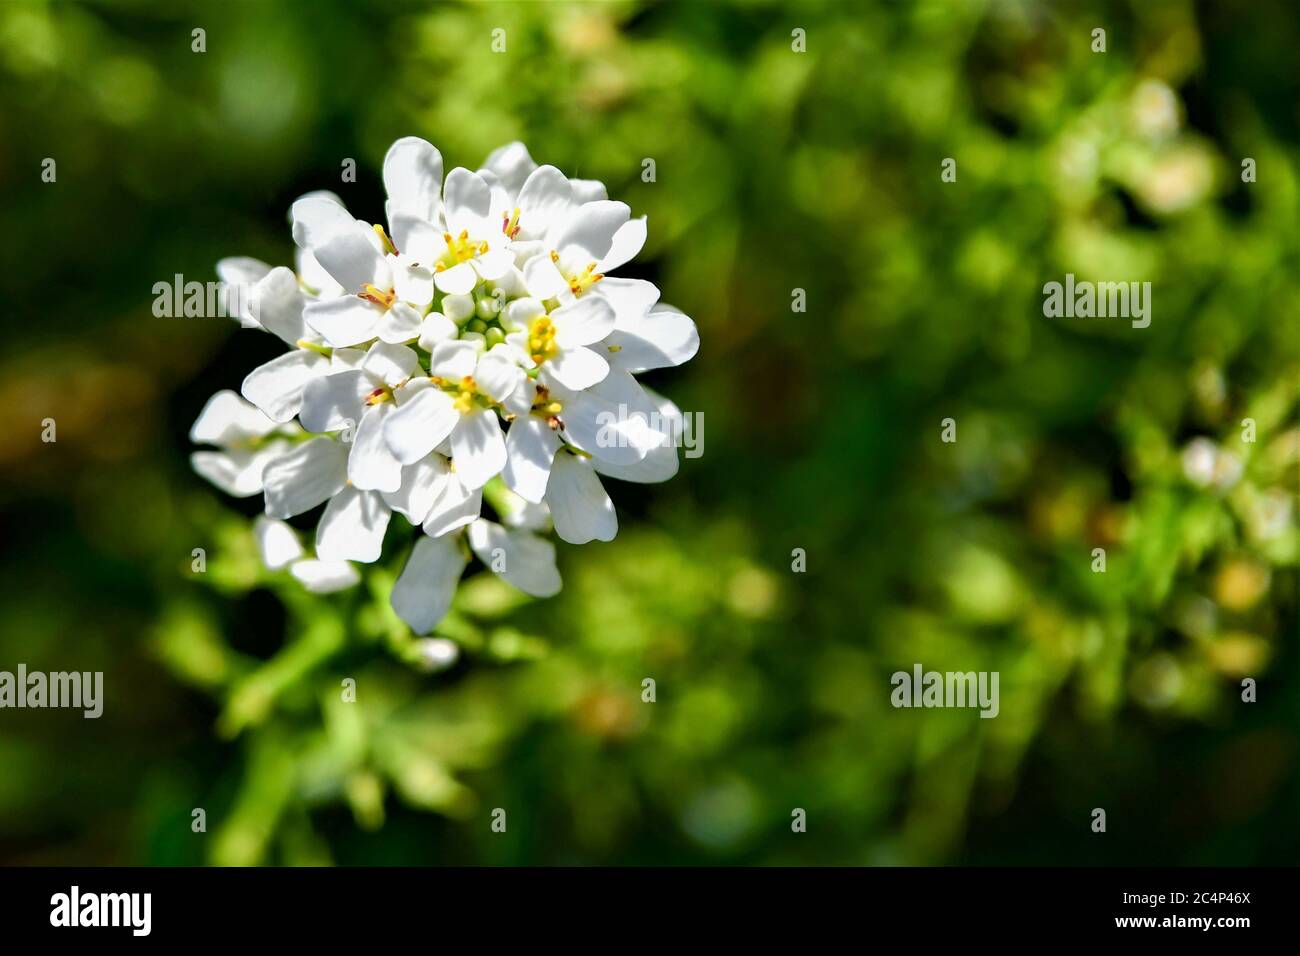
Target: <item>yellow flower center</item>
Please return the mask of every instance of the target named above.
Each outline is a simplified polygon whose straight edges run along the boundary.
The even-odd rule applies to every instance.
[[[532,320],[529,327],[528,348],[530,356],[535,364],[539,365],[556,355],[558,351],[555,326],[548,315],[542,315]]]
[[[466,262],[488,251],[489,246],[486,241],[474,241],[469,238],[467,230],[463,230],[458,237],[454,237],[449,233],[444,233],[444,237],[447,247],[447,252],[442,259],[435,267],[435,271],[442,271],[446,268]]]
[[[560,270],[574,296],[580,296],[596,283],[604,278],[603,274],[596,272],[597,263],[593,261],[588,264],[582,272],[570,275]],[[552,261],[559,267],[559,253],[553,250],[550,254]]]
[[[378,387],[368,394],[364,400],[366,405],[373,406],[393,400],[393,394],[387,387]]]
[[[464,376],[459,384],[459,391],[453,400],[454,407],[462,414],[468,414],[472,409],[477,391],[476,384],[472,376]]]

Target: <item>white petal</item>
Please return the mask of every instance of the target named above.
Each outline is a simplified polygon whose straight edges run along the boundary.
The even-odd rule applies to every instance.
[[[391,592],[391,603],[394,610],[416,633],[426,634],[439,623],[449,610],[458,582],[467,562],[456,540],[450,537],[438,539],[422,537],[417,542],[408,561]]]
[[[643,280],[614,277],[606,277],[597,283],[593,288],[594,295],[607,301],[613,309],[619,327],[641,320],[659,299],[660,292],[653,283]]]
[[[507,414],[517,417],[528,414],[531,409],[536,393],[536,387],[532,381],[525,377],[519,380],[516,389],[503,399],[501,403]]]
[[[317,529],[316,548],[318,556],[324,560],[346,560],[369,563],[378,559],[381,552],[383,539],[391,514],[378,493],[346,487],[331,499],[322,516]]]
[[[509,427],[506,438],[507,462],[501,474],[507,487],[527,501],[535,503],[541,502],[545,494],[553,459],[561,442],[556,432],[537,416],[523,415]]]
[[[360,369],[366,355],[366,350],[362,349],[345,347],[334,349],[330,357],[330,374],[353,369]]]
[[[442,483],[423,523],[423,531],[431,537],[440,537],[467,525],[480,516],[482,501],[482,488],[468,489],[454,471],[450,472]]]
[[[608,195],[605,185],[598,180],[570,179],[570,185],[574,201],[579,204],[583,204],[594,201],[607,199]]]
[[[536,299],[546,299],[558,297],[570,291],[568,284],[555,262],[546,254],[540,254],[532,257],[524,264],[523,271],[524,280],[530,296]]]
[[[518,387],[525,374],[517,363],[516,352],[514,348],[503,343],[496,346],[479,357],[473,375],[477,389],[499,403],[503,401]]]
[[[659,442],[661,436],[649,429],[648,420],[654,409],[643,389],[629,373],[612,367],[609,374],[600,382],[585,391],[575,392],[567,389],[550,377],[545,377],[544,382],[555,391],[563,407],[560,417],[564,424],[564,435],[568,441],[585,451],[613,463],[626,464],[643,459],[650,448]]]
[[[370,283],[386,290],[389,286],[390,273],[383,256],[375,245],[375,234],[361,223],[354,221],[354,228],[338,234],[322,245],[313,247],[312,251],[319,263],[348,292],[359,292],[364,284]]]
[[[298,277],[307,294],[316,298],[326,299],[335,297],[344,293],[342,286],[321,266],[310,250],[299,247],[296,251],[295,258]]]
[[[433,312],[425,316],[419,327],[419,338],[418,343],[422,349],[432,352],[438,342],[455,337],[458,331],[455,323],[441,313]]]
[[[433,387],[423,387],[414,397],[398,405],[384,420],[384,438],[395,456],[403,465],[413,464],[436,448],[460,420],[460,415],[447,394]]]
[[[360,575],[352,565],[345,561],[324,561],[311,559],[295,562],[290,568],[291,573],[309,592],[321,594],[336,592],[356,585],[360,580]]]
[[[582,346],[561,349],[556,355],[547,361],[546,367],[555,378],[567,387],[576,391],[586,389],[602,381],[609,373],[609,363],[593,350]]]
[[[560,222],[576,208],[568,178],[554,166],[545,165],[537,168],[531,173],[519,192],[516,202],[521,211],[519,223],[521,239],[540,238],[546,235],[549,229]]]
[[[432,222],[437,220],[443,174],[443,161],[440,153],[433,145],[417,137],[405,137],[394,142],[386,154],[383,165],[383,180],[388,198],[387,208],[390,225],[396,212],[409,214]]]
[[[189,435],[191,441],[198,444],[231,445],[249,439],[267,435],[277,427],[276,423],[251,404],[229,389],[219,391],[208,400],[192,426]]]
[[[440,492],[449,472],[447,460],[440,455],[431,454],[417,462],[402,469],[400,486],[397,492],[383,492],[384,500],[392,509],[405,517],[414,525],[422,525]]]
[[[279,570],[303,556],[304,551],[295,531],[285,522],[259,515],[254,521],[253,532],[264,565],[271,571]]]
[[[307,305],[304,311],[304,318],[307,324],[323,336],[328,344],[335,348],[343,348],[367,342],[376,337],[379,326],[384,316],[384,310],[373,303],[353,295],[346,295],[334,299],[312,302]]]
[[[516,197],[529,176],[537,167],[522,142],[515,141],[493,151],[485,160],[484,168],[495,175],[512,200]]]
[[[471,342],[461,339],[440,341],[431,352],[429,375],[459,382],[463,378],[474,374],[478,361],[478,351]]]
[[[613,504],[590,463],[570,453],[558,453],[555,459],[546,494],[546,501],[549,507],[556,532],[561,539],[573,544],[583,544],[594,540],[611,541],[617,533],[617,520]]]
[[[664,437],[661,442],[650,449],[642,461],[618,464],[594,457],[592,463],[598,473],[626,481],[640,483],[654,483],[668,480],[676,474],[679,467],[678,442],[683,433],[683,418],[677,406],[669,400],[646,389],[646,393],[655,405],[659,418],[651,420],[651,425]]]
[[[615,233],[608,254],[598,263],[597,272],[607,273],[632,260],[642,249],[647,237],[647,225],[646,216],[625,222]]]
[[[321,433],[337,431],[358,425],[365,410],[364,397],[373,389],[362,370],[349,370],[312,379],[303,387],[301,408],[299,414],[303,426],[308,432]]]
[[[372,382],[378,382],[390,387],[395,387],[409,378],[418,369],[418,357],[415,351],[404,345],[379,342],[371,346],[362,365],[362,370]]]
[[[310,510],[340,491],[346,484],[347,446],[327,438],[319,437],[298,445],[268,463],[262,473],[266,499],[265,512],[269,517],[285,519]]]
[[[497,524],[480,519],[471,524],[468,534],[471,547],[480,560],[510,584],[524,592],[540,598],[552,596],[561,589],[562,582],[555,564],[555,548],[550,542],[530,533],[509,531]]]
[[[254,285],[271,271],[271,266],[260,260],[250,257],[229,257],[219,260],[216,266],[217,275],[221,281],[231,285]]]
[[[477,173],[489,186],[491,194],[491,215],[493,219],[500,219],[508,215],[508,211],[513,208],[513,198],[496,174],[488,170],[480,168]]]
[[[504,524],[509,528],[542,532],[550,530],[551,525],[549,509],[544,503],[534,503],[526,501],[507,489],[495,504]]]
[[[486,281],[494,282],[500,279],[513,269],[515,260],[513,253],[505,248],[491,250],[476,257],[471,261],[474,268],[479,276]]]
[[[352,485],[358,489],[395,492],[401,487],[402,465],[391,452],[383,435],[383,420],[395,409],[392,404],[385,403],[371,408],[363,414],[354,438],[348,460],[348,476]]]
[[[699,347],[699,336],[694,322],[682,312],[662,306],[650,312],[637,321],[620,325],[603,343],[611,363],[630,372],[636,372],[680,365],[694,357]]]
[[[427,220],[403,213],[390,214],[391,238],[401,257],[412,264],[416,264],[431,269],[433,265],[446,249],[443,231]]]
[[[576,245],[593,260],[600,261],[610,252],[614,235],[630,218],[630,209],[625,203],[606,200],[584,203],[546,238],[552,248],[563,251],[567,246]]]
[[[289,442],[276,441],[258,450],[240,449],[219,452],[203,451],[192,453],[190,460],[195,471],[224,492],[235,497],[250,497],[263,491],[263,474],[267,464],[288,449]]]
[[[609,303],[596,296],[585,296],[562,307],[549,314],[556,331],[556,341],[562,347],[587,345],[601,340],[615,329],[615,314]]]
[[[296,275],[287,267],[276,267],[260,280],[252,289],[250,306],[253,318],[263,327],[291,346],[303,338],[307,330],[303,314],[306,301],[300,290]]]
[[[395,262],[391,262],[394,290],[399,300],[417,306],[420,315],[432,300],[434,293],[434,274],[431,268],[415,265],[408,256],[400,256]]]
[[[356,221],[337,199],[322,195],[310,194],[297,200],[291,208],[292,233],[295,243],[301,247],[307,248],[320,247],[334,238],[352,229]]]
[[[466,262],[462,262],[448,269],[435,273],[434,280],[437,289],[449,295],[466,295],[472,291],[477,284],[479,277],[473,266]],[[444,312],[446,307],[444,302]]]
[[[512,268],[504,275],[494,281],[493,293],[504,296],[506,300],[517,299],[529,295],[523,279],[523,274],[517,266]],[[519,244],[512,244],[511,248],[516,254],[516,263],[529,261],[527,256],[520,257],[517,246]]]
[[[475,173],[458,166],[447,175],[444,191],[444,207],[447,229],[453,236],[457,236],[466,229],[473,235],[478,235],[491,210],[491,191],[486,181]]]
[[[453,462],[460,480],[469,488],[479,488],[491,478],[500,473],[506,462],[505,444],[496,412],[489,409],[476,408],[462,416],[450,435]]]
[[[405,302],[396,302],[385,314],[376,327],[376,334],[381,341],[388,343],[406,343],[417,339],[421,333],[422,320],[419,312]]]
[[[500,320],[503,326],[508,329],[522,331],[526,330],[533,319],[545,313],[545,307],[539,299],[531,296],[511,301],[502,312]]]
[[[288,422],[298,414],[301,408],[303,389],[307,383],[326,373],[330,366],[330,359],[313,351],[302,349],[295,349],[256,368],[245,377],[241,387],[242,395],[275,422]]]

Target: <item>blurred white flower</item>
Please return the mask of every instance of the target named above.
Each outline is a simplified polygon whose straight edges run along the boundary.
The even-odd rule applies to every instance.
[[[315,593],[329,593],[351,587],[360,582],[360,575],[349,562],[338,560],[320,560],[307,557],[295,531],[287,523],[262,515],[255,520],[253,529],[263,563],[269,570],[276,571],[286,568],[306,589]]]
[[[211,397],[192,426],[189,436],[193,443],[219,446],[220,451],[199,451],[191,454],[191,466],[201,475],[225,492],[236,497],[248,497],[263,492],[263,472],[266,465],[291,447],[286,435],[299,430],[295,427],[285,429],[232,391],[222,390]]]

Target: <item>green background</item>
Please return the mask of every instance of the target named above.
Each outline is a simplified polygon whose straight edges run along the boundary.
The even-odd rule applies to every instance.
[[[395,3],[0,3],[0,272],[6,335],[0,357],[0,668],[104,670],[106,713],[0,710],[0,861],[19,864],[590,863],[897,864],[1294,863],[1300,850],[1300,681],[1297,677],[1300,301],[1296,280],[1300,17],[1290,3]],[[353,592],[317,599],[259,568],[248,529],[260,500],[231,501],[189,471],[187,430],[206,398],[279,352],[279,342],[221,319],[155,319],[151,286],[176,274],[207,281],[226,254],[292,262],[287,207],[306,190],[333,188],[362,219],[382,216],[381,157],[402,135],[427,137],[451,166],[477,167],[493,147],[522,138],[538,161],[594,179],[649,220],[650,238],[634,269],[697,321],[703,346],[692,363],[645,379],[704,420],[704,453],[664,486],[610,485],[622,526],[614,543],[559,547],[565,590],[549,601],[524,600],[475,566],[442,633],[462,642],[461,662],[438,675],[402,663],[410,638],[386,609],[391,563]],[[917,663],[933,670],[998,670],[1001,714],[891,708],[889,674]],[[1041,286],[1070,272],[1083,279],[1153,283],[1152,323],[1043,317]],[[1218,445],[1226,475],[1217,487],[1189,481],[1181,452],[1198,435]],[[409,529],[394,520],[388,546],[399,555]],[[1258,702],[1241,702],[1244,677],[1258,680]],[[492,809],[507,810],[507,833],[489,830]],[[357,703],[339,700],[345,677],[357,680]],[[1107,833],[1091,832],[1093,808],[1107,810]],[[343,159],[357,160],[357,183],[341,182]],[[1241,182],[1242,158],[1256,160],[1257,182]],[[940,442],[940,421],[952,417],[958,441]],[[40,181],[44,158],[57,160],[57,182]],[[793,809],[807,811],[807,833],[791,832]]]

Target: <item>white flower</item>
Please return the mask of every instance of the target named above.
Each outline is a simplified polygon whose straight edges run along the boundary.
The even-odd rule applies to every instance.
[[[601,298],[587,297],[550,310],[539,300],[531,297],[513,301],[503,314],[503,325],[510,329],[505,340],[514,347],[526,368],[543,367],[560,383],[574,391],[585,389],[599,382],[608,374],[609,364],[599,353],[587,347],[602,340],[615,329],[615,317],[612,308]]]
[[[538,169],[538,164],[534,161],[523,142],[515,141],[493,151],[487,158],[478,173],[493,186],[494,196],[499,193],[502,198],[501,207],[515,205],[521,189],[532,173]],[[578,203],[608,199],[607,192],[603,183],[593,180],[568,179],[573,199]]]
[[[393,589],[391,599],[394,610],[415,632],[423,634],[432,630],[448,611],[458,581],[468,561],[465,545],[488,567],[513,586],[535,597],[551,597],[560,590],[562,582],[556,566],[554,545],[539,535],[525,529],[511,529],[477,518],[461,533],[434,538],[422,537],[416,544]]]
[[[268,464],[291,446],[285,437],[291,430],[285,429],[230,390],[222,390],[211,397],[192,426],[189,437],[193,443],[216,445],[221,451],[200,451],[192,453],[190,461],[194,470],[227,493],[237,497],[249,497],[263,491],[263,471]]]
[[[346,486],[348,450],[345,444],[330,437],[313,437],[277,456],[267,464],[262,473],[265,496],[265,513],[272,518],[285,519],[307,511],[327,501]]]
[[[425,308],[433,298],[433,258],[397,252],[400,247],[409,253],[419,245],[419,238],[434,232],[441,207],[442,158],[434,146],[413,137],[394,142],[384,161],[384,181],[388,193],[387,216],[392,239],[381,228],[354,219],[339,201],[330,194],[309,194],[295,202],[291,213],[295,241],[337,285],[342,294],[309,303],[304,314],[305,322],[335,348],[363,344],[377,337],[392,344],[416,340]]]
[[[287,567],[292,575],[302,583],[306,589],[315,593],[329,593],[355,586],[360,580],[359,574],[351,564],[345,561],[327,561],[307,557],[296,533],[288,524],[262,515],[255,520],[253,529],[263,563],[269,570],[276,571]]]
[[[425,308],[433,299],[433,273],[429,266],[397,252],[386,235],[353,219],[342,207],[326,199],[302,200],[295,204],[295,226],[308,220],[314,224],[305,234],[321,238],[322,245],[310,247],[315,257],[345,291],[344,295],[307,304],[303,318],[332,348],[354,346],[379,338],[388,343],[410,342],[418,338]]]
[[[596,181],[571,179],[554,166],[538,166],[519,142],[495,150],[477,172],[456,167],[444,179],[441,153],[426,141],[410,137],[395,142],[383,160],[387,229],[354,218],[335,194],[316,191],[296,200],[291,213],[297,272],[249,258],[222,259],[217,272],[253,292],[238,319],[278,336],[290,350],[248,374],[241,388],[250,405],[229,392],[213,397],[192,436],[223,449],[194,453],[194,468],[235,495],[265,494],[265,514],[254,527],[267,567],[288,569],[311,590],[325,592],[357,583],[356,563],[380,561],[393,511],[421,530],[390,595],[395,612],[421,635],[433,629],[450,608],[458,581],[473,556],[515,588],[546,598],[562,587],[550,533],[573,545],[615,537],[619,522],[601,476],[639,482],[663,481],[677,473],[681,415],[671,402],[642,388],[635,374],[685,363],[700,347],[693,320],[660,300],[654,283],[609,274],[636,256],[646,242],[646,223]],[[283,520],[323,505],[312,557]],[[482,517],[485,497],[502,523]]]
[[[614,370],[595,386],[582,390],[570,390],[543,372],[537,376],[529,410],[515,419],[506,438],[507,461],[502,473],[506,486],[525,500],[536,503],[544,500],[557,451],[567,444],[602,465],[635,466],[661,445],[663,436],[649,428],[656,408],[647,394],[627,371]]]
[[[290,269],[280,267],[271,270],[257,283],[254,294],[255,312],[262,327],[275,334],[291,346],[291,350],[255,369],[246,376],[241,387],[242,395],[276,422],[288,422],[300,412],[303,390],[307,383],[327,373],[331,367],[328,351],[319,344],[318,337],[307,329],[303,317],[306,300],[300,289],[298,279]]]
[[[430,356],[430,379],[408,382],[401,402],[384,422],[384,436],[395,458],[404,465],[420,460],[447,439],[458,478],[470,489],[479,488],[503,469],[507,456],[496,407],[516,390],[517,371],[512,361],[495,349],[480,353],[476,343],[462,339],[438,342]]]
[[[417,352],[405,346],[375,342],[356,365],[312,380],[304,389],[300,416],[304,429],[314,433],[348,432],[351,445],[347,466],[347,479],[357,489],[394,492],[400,488],[402,464],[391,453],[383,436],[385,419],[393,410],[393,391],[419,371]]]
[[[624,425],[611,411],[606,441],[625,440],[631,428],[638,444],[629,446],[621,464],[578,451],[561,441],[558,426],[563,404],[544,397],[540,409],[514,422],[507,437],[508,462],[502,477],[509,488],[527,502],[543,502],[548,506],[557,535],[568,543],[581,544],[593,540],[612,540],[618,530],[614,506],[598,477],[602,474],[628,481],[649,483],[667,480],[675,475],[679,466],[675,441],[681,427],[681,416],[675,405],[660,396],[646,393],[655,414],[650,416],[643,406]],[[645,447],[645,455],[638,459],[631,454]],[[597,443],[593,448],[608,452]]]

